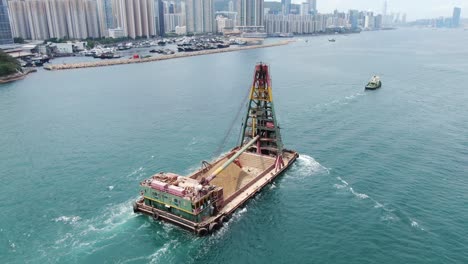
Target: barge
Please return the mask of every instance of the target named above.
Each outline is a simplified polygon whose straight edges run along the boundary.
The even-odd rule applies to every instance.
[[[160,172],[140,182],[140,192],[141,196],[133,205],[134,212],[151,216],[155,220],[161,220],[173,223],[200,235],[205,235],[213,232],[224,224],[238,208],[243,205],[266,185],[270,183],[290,166],[299,156],[297,152],[285,149],[281,137],[280,129],[275,114],[271,82],[268,65],[260,63],[255,66],[254,78],[250,91],[248,109],[243,122],[240,143],[226,154],[211,162],[203,161],[200,169],[187,176],[183,176],[172,173]]]

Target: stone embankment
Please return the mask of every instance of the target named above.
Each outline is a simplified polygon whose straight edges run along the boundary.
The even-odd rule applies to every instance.
[[[276,43],[256,45],[246,46],[230,48],[189,52],[177,53],[172,55],[168,55],[157,57],[138,58],[136,59],[132,58],[128,59],[118,59],[102,60],[90,62],[85,62],[61,64],[49,64],[43,67],[44,69],[51,70],[61,70],[83,68],[108,66],[126,64],[138,63],[158,61],[185,57],[196,56],[219,53],[262,48],[273,47],[277,46],[286,45],[292,41],[282,41]]]

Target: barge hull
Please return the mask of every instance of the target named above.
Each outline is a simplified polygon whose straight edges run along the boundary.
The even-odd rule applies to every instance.
[[[202,222],[198,223],[191,221],[162,210],[144,204],[143,198],[135,203],[133,208],[135,213],[141,213],[149,216],[153,218],[153,220],[160,220],[170,222],[190,231],[202,236],[210,233],[221,227],[231,216],[238,208],[244,205],[254,196],[258,193],[268,184],[272,182],[293,164],[299,156],[297,152],[285,150],[285,154],[291,156],[281,169],[275,172],[275,166],[272,165],[253,179],[247,184],[241,188],[229,197],[228,197],[224,206],[218,213]]]

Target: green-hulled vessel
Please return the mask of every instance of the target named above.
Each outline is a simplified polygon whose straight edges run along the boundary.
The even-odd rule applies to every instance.
[[[365,87],[366,90],[374,90],[380,88],[382,85],[382,83],[379,76],[373,76],[366,86]]]

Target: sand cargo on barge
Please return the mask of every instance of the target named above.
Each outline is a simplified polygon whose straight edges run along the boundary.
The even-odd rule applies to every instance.
[[[268,65],[260,63],[255,66],[254,78],[249,97],[248,110],[243,123],[241,144],[211,163],[203,161],[200,169],[187,177],[171,173],[158,173],[140,183],[141,196],[134,204],[134,212],[138,212],[152,216],[154,220],[164,220],[175,224],[201,235],[209,234],[221,226],[237,209],[290,166],[297,159],[298,155],[295,151],[284,149],[281,138],[280,129],[276,119],[273,101],[271,82]]]

